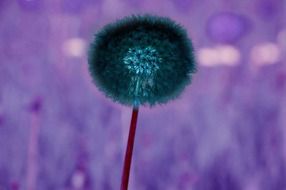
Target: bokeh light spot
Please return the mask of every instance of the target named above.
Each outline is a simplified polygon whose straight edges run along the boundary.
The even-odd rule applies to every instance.
[[[72,184],[74,188],[79,189],[83,187],[84,186],[85,178],[84,173],[80,171],[76,171],[78,172],[75,172],[72,178]]]
[[[204,66],[213,66],[222,65],[233,66],[239,63],[240,57],[240,53],[238,49],[232,46],[226,45],[222,45],[212,48],[203,48],[198,51],[198,55],[197,55],[199,63]]]
[[[280,49],[277,44],[269,42],[260,44],[254,46],[252,50],[251,51],[251,61],[256,65],[261,65],[277,63],[280,59]]]
[[[64,42],[63,47],[64,54],[69,57],[82,57],[85,53],[86,47],[86,43],[83,39],[79,38],[72,38]]]

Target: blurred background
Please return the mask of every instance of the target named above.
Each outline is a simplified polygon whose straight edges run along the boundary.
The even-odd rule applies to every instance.
[[[87,50],[95,32],[107,23],[131,14],[147,13],[170,17],[186,27],[194,45],[199,71],[194,75],[192,85],[188,86],[180,98],[170,103],[152,108],[144,107],[140,111],[130,182],[130,190],[286,190],[286,184],[286,30],[286,0],[215,0],[25,0],[0,0],[0,190],[119,190],[122,167],[132,109],[117,104],[106,98],[93,84],[87,69]]]

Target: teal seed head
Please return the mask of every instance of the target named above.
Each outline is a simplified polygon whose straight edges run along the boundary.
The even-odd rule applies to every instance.
[[[184,28],[168,18],[146,15],[141,16],[134,16],[126,17],[113,23],[107,25],[96,34],[93,42],[91,43],[89,53],[89,69],[94,81],[98,88],[115,101],[127,105],[133,106],[148,105],[152,106],[159,103],[165,103],[170,100],[176,98],[191,81],[192,75],[196,70],[196,64],[194,58],[192,44]]]

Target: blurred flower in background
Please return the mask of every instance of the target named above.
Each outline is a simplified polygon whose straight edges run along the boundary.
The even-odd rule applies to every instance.
[[[286,150],[286,68],[285,63],[286,43],[285,0],[228,1],[192,0],[60,0],[0,0],[0,189],[61,190],[118,189],[119,185],[130,114],[129,108],[114,104],[103,96],[94,86],[88,72],[87,63],[87,48],[95,32],[107,23],[131,14],[148,13],[170,17],[183,25],[192,39],[199,66],[199,71],[194,78],[192,85],[188,87],[179,99],[166,105],[153,108],[143,108],[139,120],[130,189],[143,190],[191,190],[225,189],[238,190],[242,189],[251,190],[286,189]]]

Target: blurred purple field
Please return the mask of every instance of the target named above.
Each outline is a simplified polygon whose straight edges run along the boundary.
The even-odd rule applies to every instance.
[[[87,68],[87,50],[95,32],[107,23],[131,14],[147,13],[170,17],[186,27],[194,45],[199,70],[194,76],[192,85],[188,86],[180,98],[167,104],[151,108],[145,107],[140,110],[129,188],[131,190],[286,190],[286,0],[254,0],[250,1],[224,0],[40,0],[0,0],[0,190],[117,190],[120,186],[121,172],[129,127],[131,109],[117,104],[106,98],[93,84]]]

